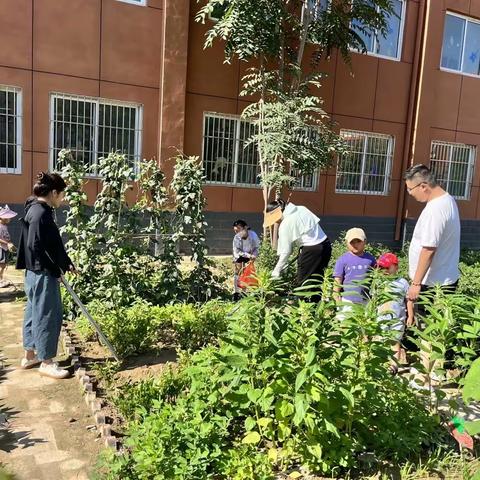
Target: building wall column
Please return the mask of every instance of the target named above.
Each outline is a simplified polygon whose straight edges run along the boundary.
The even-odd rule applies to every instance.
[[[163,0],[163,6],[164,12],[162,29],[163,33],[162,50],[162,59],[160,77],[159,128],[158,160],[169,179],[173,170],[172,162],[167,162],[178,150],[183,151],[184,143],[186,91],[188,48],[190,0]]]

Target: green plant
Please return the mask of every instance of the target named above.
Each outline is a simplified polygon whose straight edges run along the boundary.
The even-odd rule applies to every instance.
[[[290,184],[294,178],[329,166],[334,159],[334,153],[340,154],[346,151],[345,145],[334,130],[322,105],[318,92],[323,74],[312,73],[312,66],[317,67],[321,58],[330,55],[332,49],[338,49],[345,60],[349,62],[351,47],[366,51],[363,35],[371,35],[376,29],[382,36],[387,34],[387,16],[393,13],[393,4],[388,0],[378,0],[373,4],[367,0],[330,2],[328,8],[322,9],[320,3],[308,0],[207,0],[199,10],[195,20],[204,23],[213,10],[219,13],[218,21],[207,32],[205,46],[210,47],[216,39],[222,39],[226,62],[235,57],[245,61],[255,60],[259,67],[251,70],[243,79],[244,87],[242,94],[255,95],[259,100],[246,107],[242,115],[254,124],[254,132],[248,143],[254,144],[258,153],[259,174],[265,207],[272,196],[279,197],[282,186]],[[308,51],[310,55],[306,62]]]
[[[139,300],[129,307],[120,307],[112,309],[103,302],[97,300],[88,305],[89,312],[98,323],[120,356],[127,356],[136,354],[160,347],[177,347],[183,350],[195,351],[209,344],[217,342],[219,337],[226,331],[228,322],[227,312],[232,308],[228,303],[217,301],[211,301],[199,307],[193,304],[179,304],[162,306],[156,306]],[[86,339],[94,338],[94,332],[91,326],[83,316],[77,320],[77,330]]]
[[[125,479],[148,479],[227,478],[236,470],[246,476],[236,478],[255,478],[251,472],[259,471],[259,478],[272,478],[275,471],[301,467],[306,471],[325,474],[341,473],[356,465],[359,455],[366,451],[372,452],[378,460],[402,461],[432,444],[442,436],[437,417],[431,415],[403,381],[390,375],[387,368],[391,353],[389,341],[380,336],[381,331],[377,319],[377,299],[366,306],[358,306],[341,323],[336,319],[334,305],[329,302],[272,306],[268,295],[258,294],[243,299],[229,322],[229,328],[217,347],[210,346],[193,354],[186,365],[176,373],[182,376],[182,388],[172,398],[161,394],[147,414],[128,425],[127,452],[115,461],[112,470]],[[331,288],[327,279],[324,286],[325,292]],[[383,301],[379,293],[378,302]]]

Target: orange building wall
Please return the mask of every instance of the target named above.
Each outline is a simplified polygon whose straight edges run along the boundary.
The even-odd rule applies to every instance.
[[[403,159],[410,140],[406,136],[408,105],[412,92],[412,70],[417,31],[418,16],[424,2],[408,0],[404,29],[401,62],[353,53],[351,68],[337,55],[333,55],[329,62],[323,62],[318,70],[329,74],[322,88],[325,109],[341,128],[363,130],[394,135],[395,149],[390,194],[386,196],[335,193],[335,168],[320,176],[319,186],[316,192],[293,192],[292,200],[306,205],[322,215],[346,215],[394,217],[397,211],[402,180]],[[440,65],[445,13],[447,9],[480,19],[480,0],[436,0],[432,2],[428,25],[427,50],[422,89],[418,130],[416,138],[414,163],[428,163],[431,140],[441,140],[471,144],[480,146],[480,79],[441,71]],[[193,20],[198,7],[195,0],[191,5],[187,89],[187,110],[185,136],[186,153],[201,155],[202,143],[202,116],[204,111],[239,114],[248,103],[237,95],[241,89],[241,76],[248,65],[234,61],[229,65],[223,63],[223,49],[219,41],[211,49],[203,50],[204,34],[212,24],[201,25]],[[207,186],[205,190],[208,201],[208,210],[226,212],[231,211],[246,212],[261,211],[263,204],[260,190],[223,186]],[[470,200],[458,202],[463,219],[479,219],[480,168],[476,166]],[[409,216],[417,216],[422,206],[407,199],[407,212]]]
[[[352,54],[351,68],[345,64],[340,56],[334,53],[329,61],[322,61],[317,71],[328,73],[321,90],[325,109],[337,123],[340,128],[363,130],[395,135],[394,163],[390,195],[386,196],[335,194],[335,168],[320,176],[318,189],[314,192],[294,191],[291,198],[295,202],[304,204],[323,215],[395,216],[401,179],[401,164],[405,139],[408,101],[410,93],[411,78],[418,10],[418,2],[409,0],[407,9],[401,61],[386,60],[371,56]],[[230,64],[225,64],[222,43],[217,41],[211,49],[203,50],[205,34],[212,22],[203,25],[195,22],[195,13],[199,10],[195,0],[191,4],[187,89],[187,108],[185,138],[186,153],[201,155],[202,145],[203,111],[234,114],[240,114],[247,104],[244,97],[238,97],[241,90],[241,78],[249,64],[235,60]],[[259,212],[264,208],[260,189],[222,186],[207,186],[205,190],[208,202],[207,209],[213,211]]]
[[[23,88],[23,137],[22,174],[14,175],[0,174],[0,202],[22,203],[30,193],[34,176],[39,170],[48,168],[49,128],[49,96],[51,92],[59,92],[143,103],[143,115],[142,156],[146,158],[158,157],[158,148],[160,72],[162,49],[163,0],[149,0],[147,8],[114,0],[14,0],[0,0],[0,83]],[[90,180],[86,188],[91,198],[98,192],[98,181]]]

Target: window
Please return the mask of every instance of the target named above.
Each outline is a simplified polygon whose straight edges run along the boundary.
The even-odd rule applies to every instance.
[[[146,6],[147,2],[147,0],[117,0],[126,3],[134,4],[137,5]]]
[[[22,139],[22,100],[21,89],[7,86],[0,85],[0,173],[18,174],[21,173]]]
[[[313,173],[307,174],[301,174],[301,172],[296,169],[291,169],[291,176],[296,178],[295,184],[292,188],[293,190],[308,191],[317,191],[318,182],[319,178],[318,171],[314,171]]]
[[[394,138],[388,135],[348,130],[341,130],[341,135],[348,146],[350,152],[339,158],[337,167],[336,182],[336,193],[359,193],[377,195],[385,195],[389,194],[391,171],[394,147]]]
[[[203,131],[203,162],[207,183],[212,184],[231,185],[252,187],[260,185],[259,175],[260,171],[257,147],[253,144],[247,144],[249,139],[256,133],[254,124],[237,116],[212,113],[205,113]],[[318,174],[316,173],[300,175],[294,188],[298,190],[312,191],[317,189],[318,181]],[[295,170],[292,168],[292,176],[295,176]]]
[[[59,151],[64,148],[72,149],[78,159],[82,160],[89,170],[89,175],[97,176],[98,159],[116,151],[126,154],[134,166],[139,164],[141,148],[142,108],[137,104],[59,94],[52,94],[51,98],[50,129],[50,145],[51,165],[55,169]]]
[[[207,182],[215,184],[221,184],[250,186],[259,184],[259,170],[257,150],[253,144],[246,146],[247,141],[255,132],[253,124],[235,116],[228,116],[209,113],[204,115],[203,150],[203,160]]]
[[[362,25],[359,20],[352,21],[352,27],[364,42],[368,53],[388,58],[400,59],[401,55],[403,34],[405,15],[405,0],[393,0],[393,14],[388,17],[387,33],[385,38],[377,29],[367,32],[361,31]]]
[[[452,143],[437,141],[433,141],[431,147],[430,165],[438,180],[442,185],[450,194],[458,199],[467,200],[470,198],[470,191],[472,182],[476,151],[474,146],[457,143]]]
[[[441,61],[441,66],[443,69],[455,71],[477,76],[480,76],[480,21],[475,20],[448,12],[445,17],[445,21],[443,41]]]

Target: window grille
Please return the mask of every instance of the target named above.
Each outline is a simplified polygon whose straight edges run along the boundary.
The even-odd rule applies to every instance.
[[[388,23],[387,28],[387,33],[385,37],[376,29],[369,32],[364,32],[359,29],[362,25],[359,20],[354,19],[352,23],[352,27],[364,42],[368,53],[387,58],[400,59],[402,49],[403,33],[405,20],[406,0],[393,0],[393,13],[386,19]],[[376,11],[380,11],[379,6]]]
[[[20,88],[0,85],[0,173],[15,174],[21,174],[22,145],[22,94]]]
[[[204,113],[203,152],[202,156],[206,179],[208,184],[231,185],[251,187],[259,186],[260,182],[259,176],[260,172],[258,153],[256,145],[252,143],[248,144],[248,140],[255,134],[256,128],[254,124],[237,116],[212,113]],[[316,190],[318,182],[318,173],[301,175],[298,179],[295,189],[310,191]]]
[[[203,161],[207,182],[213,184],[248,186],[255,186],[259,184],[259,174],[258,153],[254,143],[246,146],[248,139],[256,132],[253,124],[242,119],[239,117],[209,113],[204,115],[203,150]]]
[[[349,153],[343,155],[338,159],[336,178],[336,193],[358,193],[376,195],[388,195],[390,188],[390,181],[394,147],[394,138],[389,135],[349,130],[341,130],[341,135],[349,148]]]
[[[467,200],[470,198],[470,194],[476,154],[476,149],[474,146],[457,143],[452,143],[437,141],[433,141],[431,145],[430,166],[440,184],[453,196],[458,199]]]
[[[138,169],[141,151],[142,113],[142,106],[137,104],[61,94],[52,94],[51,98],[50,129],[50,150],[51,166],[56,170],[58,155],[61,149],[66,148],[71,150],[87,167],[89,176],[98,176],[98,159],[106,156],[112,152],[118,152],[126,154],[133,166]]]

